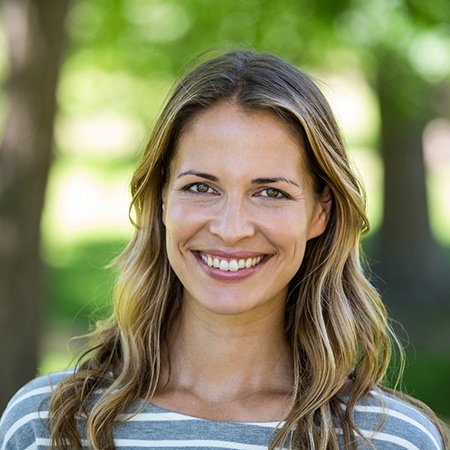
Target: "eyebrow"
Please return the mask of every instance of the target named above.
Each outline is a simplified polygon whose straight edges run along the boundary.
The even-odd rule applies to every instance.
[[[215,176],[207,173],[194,171],[193,170],[189,170],[184,172],[183,172],[178,175],[177,178],[178,179],[184,176],[190,175],[194,175],[199,177],[207,179],[211,181],[218,181],[218,178]]]
[[[298,183],[292,180],[288,179],[284,177],[272,177],[268,178],[258,178],[251,180],[252,184],[268,184],[280,182],[284,182],[293,185],[297,187],[300,187]]]
[[[298,183],[294,181],[284,177],[260,177],[251,180],[251,183],[259,185],[264,184],[271,184],[279,182],[284,182],[295,186],[300,187]],[[178,179],[184,176],[191,175],[197,176],[211,181],[215,181],[215,182],[219,181],[218,177],[204,172],[200,172],[192,170],[188,170],[179,174],[176,179]]]

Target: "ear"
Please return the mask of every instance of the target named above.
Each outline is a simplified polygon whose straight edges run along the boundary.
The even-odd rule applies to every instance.
[[[314,211],[310,225],[310,228],[308,236],[308,240],[319,236],[325,231],[330,217],[332,204],[333,200],[332,196],[331,191],[328,185],[326,185],[320,197],[316,202],[314,207]]]

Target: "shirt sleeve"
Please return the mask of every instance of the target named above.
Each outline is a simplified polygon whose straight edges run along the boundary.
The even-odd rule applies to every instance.
[[[38,378],[32,381],[19,390],[9,403],[0,420],[0,450],[36,450],[47,449],[50,444],[48,422],[48,414],[49,400],[55,386],[68,372],[61,372],[53,375]]]
[[[426,415],[405,401],[390,395],[378,391],[372,393],[371,397],[366,399],[356,406],[354,412],[354,420],[362,435],[373,443],[376,449],[383,450],[445,450],[443,442],[437,427]]]

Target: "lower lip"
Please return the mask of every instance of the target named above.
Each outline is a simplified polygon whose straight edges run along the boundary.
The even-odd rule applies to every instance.
[[[223,271],[217,268],[208,266],[202,259],[199,252],[194,252],[195,257],[201,266],[208,274],[208,275],[217,280],[222,281],[236,281],[244,279],[252,275],[268,261],[269,257],[266,256],[261,262],[250,268],[240,269],[237,271]]]

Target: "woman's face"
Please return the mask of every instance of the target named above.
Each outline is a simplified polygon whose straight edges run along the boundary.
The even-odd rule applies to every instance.
[[[198,309],[220,315],[264,314],[278,308],[284,309],[289,283],[301,265],[307,241],[321,234],[327,225],[330,200],[313,196],[312,184],[303,159],[303,152],[293,132],[274,114],[263,111],[247,113],[231,103],[224,103],[203,112],[185,129],[179,140],[174,157],[170,165],[170,179],[163,192],[163,219],[166,229],[167,252],[171,266],[184,287],[183,300]]]

